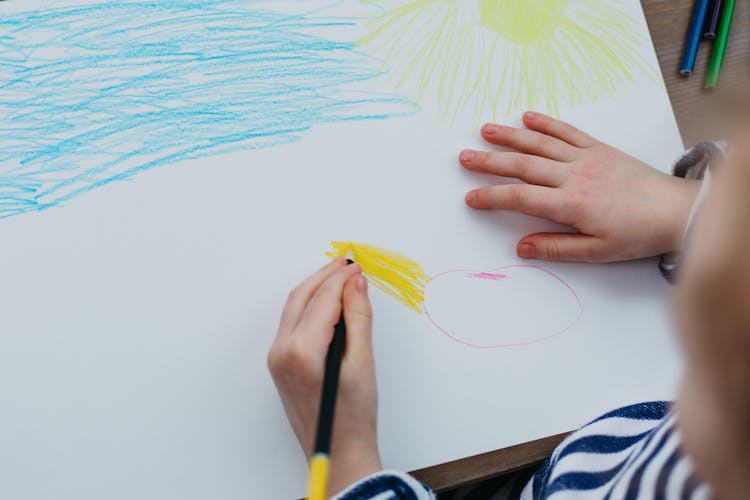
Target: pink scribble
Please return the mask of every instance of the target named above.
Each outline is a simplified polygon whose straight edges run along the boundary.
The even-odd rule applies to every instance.
[[[529,265],[520,264],[516,265],[508,265],[485,272],[478,273],[471,270],[460,270],[446,271],[431,277],[431,281],[447,274],[458,273],[467,273],[467,277],[485,279],[502,279],[509,276],[497,272],[515,268],[530,268],[542,271],[558,281],[568,289],[575,299],[579,307],[579,314],[573,321],[562,329],[552,334],[525,342],[491,345],[477,345],[458,338],[450,333],[438,323],[433,318],[426,306],[427,300],[426,300],[429,283],[425,288],[425,299],[423,303],[423,309],[426,316],[435,327],[450,339],[460,344],[477,349],[492,349],[514,347],[526,346],[540,343],[561,335],[573,328],[581,319],[584,313],[583,305],[578,294],[566,281],[556,274],[542,267],[534,265]],[[488,276],[494,276],[499,278],[491,278]]]
[[[471,273],[467,275],[469,278],[482,279],[494,281],[499,281],[503,279],[508,278],[508,275],[504,274],[495,273],[487,272],[482,272],[480,273]]]

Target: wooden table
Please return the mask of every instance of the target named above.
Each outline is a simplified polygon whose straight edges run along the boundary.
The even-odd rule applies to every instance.
[[[702,140],[722,137],[726,132],[721,123],[726,114],[721,112],[725,105],[733,99],[750,99],[747,89],[750,84],[750,2],[738,0],[726,58],[718,88],[711,90],[704,88],[706,71],[711,50],[711,45],[701,46],[695,73],[687,79],[678,73],[692,12],[693,0],[642,0],[662,71],[685,145],[689,146]],[[719,109],[718,113],[711,112]]]
[[[710,46],[701,47],[695,73],[687,79],[678,73],[692,12],[693,0],[641,0],[643,5],[680,130],[685,145],[689,146],[701,140],[722,137],[726,131],[721,125],[724,113],[720,110],[731,107],[732,99],[750,99],[746,89],[750,81],[750,2],[740,0],[737,6],[727,56],[718,88],[710,91],[704,88],[706,70],[710,53]],[[563,434],[412,472],[416,477],[438,492],[523,469],[538,463],[546,458],[566,435]]]

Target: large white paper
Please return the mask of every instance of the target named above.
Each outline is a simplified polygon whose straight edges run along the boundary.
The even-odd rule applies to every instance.
[[[627,62],[628,75],[573,49],[574,40],[554,40],[553,65],[539,69],[517,49],[539,33],[482,25],[481,10],[494,2],[442,1],[396,36],[356,47],[352,43],[373,33],[380,16],[407,2],[188,2],[38,2],[13,0],[0,4],[0,396],[0,498],[130,499],[135,498],[288,498],[303,495],[307,463],[289,427],[264,362],[288,290],[324,262],[330,240],[361,241],[399,252],[419,262],[434,280],[427,292],[428,318],[373,288],[381,450],[385,467],[413,470],[571,430],[609,409],[632,402],[673,398],[680,362],[670,331],[668,291],[652,261],[606,265],[542,264],[543,269],[522,267],[514,252],[516,240],[530,232],[554,228],[550,223],[517,214],[471,211],[462,202],[467,189],[497,180],[464,172],[456,161],[462,147],[487,147],[478,140],[477,124],[493,119],[516,126],[527,103],[552,112],[665,172],[682,147],[639,1],[601,1],[633,21],[627,33],[588,26]],[[452,27],[437,59],[419,44],[442,24]],[[580,18],[585,1],[547,2],[562,18]],[[533,90],[523,74],[549,70],[552,92]],[[491,275],[511,276],[518,288],[497,289]],[[425,59],[440,66],[420,84]],[[486,78],[481,90],[470,92],[470,78]],[[457,86],[447,93],[439,78]],[[511,11],[517,2],[495,2]]]

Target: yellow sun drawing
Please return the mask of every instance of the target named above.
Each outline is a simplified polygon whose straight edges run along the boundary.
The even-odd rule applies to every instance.
[[[369,22],[367,34],[359,41],[361,46],[381,57],[389,68],[383,74],[397,87],[414,85],[417,100],[422,101],[428,93],[436,95],[441,115],[452,121],[465,112],[476,119],[489,110],[494,114],[526,109],[537,109],[557,115],[561,104],[574,106],[584,102],[593,102],[605,96],[614,97],[618,88],[633,84],[638,76],[645,74],[655,85],[664,88],[658,71],[644,59],[642,49],[650,40],[640,32],[638,21],[627,12],[625,0],[411,0],[378,0],[366,2],[382,7],[382,14]]]

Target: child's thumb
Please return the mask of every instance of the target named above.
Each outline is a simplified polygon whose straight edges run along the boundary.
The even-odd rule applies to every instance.
[[[346,343],[346,356],[360,360],[372,357],[372,309],[368,294],[368,285],[366,279],[360,274],[351,277],[344,288],[343,297],[343,312],[347,330]]]
[[[564,233],[536,233],[525,237],[517,244],[517,253],[519,257],[526,259],[536,259],[546,261],[571,261],[594,262],[602,260],[604,256],[605,246],[603,241],[597,237],[580,234]]]

